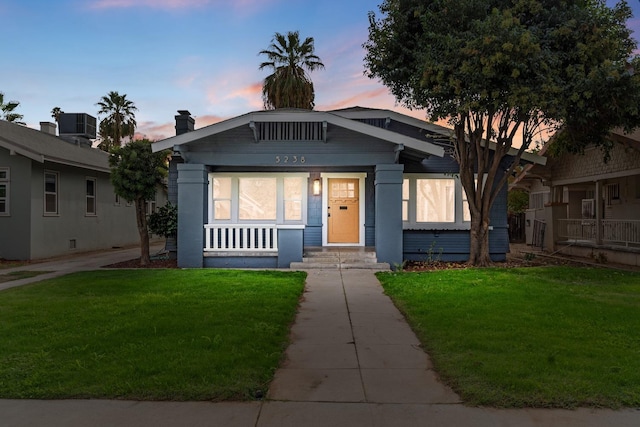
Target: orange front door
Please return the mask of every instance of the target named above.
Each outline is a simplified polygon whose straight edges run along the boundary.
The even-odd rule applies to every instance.
[[[328,178],[328,191],[328,243],[359,243],[360,238],[359,233],[359,178]]]

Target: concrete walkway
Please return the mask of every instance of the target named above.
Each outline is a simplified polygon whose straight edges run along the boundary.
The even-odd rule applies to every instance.
[[[83,253],[53,258],[12,268],[0,270],[2,275],[18,271],[32,271],[47,272],[37,276],[29,278],[0,283],[0,291],[6,289],[23,285],[79,271],[87,271],[99,269],[104,266],[126,261],[140,257],[140,248],[136,246],[137,247],[119,248],[109,250]],[[153,255],[164,247],[164,243],[151,243],[149,252]]]
[[[0,400],[0,427],[63,426],[67,427],[84,426],[228,426],[233,427],[312,426],[478,426],[601,426],[634,427],[640,425],[640,410],[627,409],[619,411],[582,409],[574,410],[504,410],[464,407],[457,395],[439,381],[417,339],[393,304],[384,294],[372,271],[364,270],[308,270],[307,286],[297,319],[292,329],[292,342],[287,351],[287,360],[277,372],[265,401],[241,403],[181,402],[144,402],[101,400]],[[130,253],[108,254],[105,259],[94,254],[90,260],[62,262],[56,271],[61,273],[112,263],[117,258],[131,259]]]

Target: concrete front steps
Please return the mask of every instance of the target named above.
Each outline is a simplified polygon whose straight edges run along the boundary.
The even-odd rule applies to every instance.
[[[371,248],[355,247],[306,247],[304,251],[302,262],[293,262],[289,265],[291,269],[350,269],[390,270],[390,265],[387,263],[378,263],[375,251]]]

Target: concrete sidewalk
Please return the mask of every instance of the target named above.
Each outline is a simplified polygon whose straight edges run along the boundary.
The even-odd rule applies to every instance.
[[[417,339],[389,298],[385,296],[373,272],[366,270],[308,270],[307,286],[292,332],[292,342],[287,351],[287,359],[276,373],[265,401],[241,403],[181,402],[142,402],[103,400],[0,400],[0,427],[63,426],[67,427],[84,426],[228,426],[233,427],[312,426],[487,426],[601,426],[634,427],[640,425],[640,410],[504,410],[464,407],[457,395],[439,381]],[[90,267],[88,262],[78,262],[77,267]],[[121,254],[114,254],[107,264]]]
[[[0,270],[0,274],[6,274],[18,271],[36,271],[47,272],[37,276],[29,278],[0,283],[0,290],[11,288],[79,271],[86,271],[99,269],[104,266],[134,259],[140,257],[140,247],[135,247],[123,248],[83,253],[53,258],[16,267]],[[164,243],[151,243],[149,252],[153,255],[164,247]]]

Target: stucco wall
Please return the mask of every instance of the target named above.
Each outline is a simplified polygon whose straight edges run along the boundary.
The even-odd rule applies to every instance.
[[[30,244],[30,229],[29,225],[31,198],[30,180],[31,168],[31,160],[18,155],[10,155],[7,149],[0,148],[0,167],[10,167],[9,197],[10,211],[10,216],[0,216],[0,258],[16,260],[29,258]]]
[[[115,196],[107,173],[92,171],[48,162],[44,164],[34,163],[31,179],[31,190],[32,198],[31,213],[32,231],[30,240],[31,244],[31,259],[36,259],[78,252],[131,245],[139,243],[134,207],[121,200],[119,204],[115,204]],[[59,214],[55,216],[45,216],[43,206],[44,170],[59,172],[58,208]],[[86,214],[86,178],[96,178],[96,216]]]

